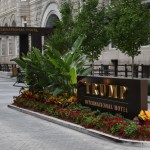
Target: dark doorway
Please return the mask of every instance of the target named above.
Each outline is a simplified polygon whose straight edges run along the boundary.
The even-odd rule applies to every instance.
[[[56,26],[56,21],[59,21],[59,17],[58,19],[57,15],[53,14],[51,15],[50,15],[47,21],[46,26],[47,27],[51,28],[55,28]]]

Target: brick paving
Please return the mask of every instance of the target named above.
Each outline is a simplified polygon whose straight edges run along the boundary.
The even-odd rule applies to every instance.
[[[19,89],[15,87],[12,86],[13,82],[15,82],[10,79],[0,78],[0,150],[149,150],[150,148],[148,147],[137,147],[133,145],[124,145],[103,139],[94,138],[94,137],[63,127],[40,119],[14,110],[7,107],[7,103],[8,104],[12,102],[12,98],[14,95],[18,95],[18,93]]]

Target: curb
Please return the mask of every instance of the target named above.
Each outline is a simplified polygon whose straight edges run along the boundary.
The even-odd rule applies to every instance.
[[[146,141],[129,140],[127,139],[119,138],[108,134],[91,129],[87,129],[79,125],[65,121],[52,117],[32,111],[25,109],[12,105],[8,105],[9,108],[14,109],[18,111],[22,112],[26,114],[28,114],[41,119],[54,123],[65,127],[68,128],[75,130],[88,135],[101,139],[106,139],[113,142],[120,143],[124,145],[140,147],[148,147],[150,146],[150,142]]]

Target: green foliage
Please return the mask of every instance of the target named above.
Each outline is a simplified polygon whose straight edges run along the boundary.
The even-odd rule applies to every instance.
[[[138,131],[138,127],[134,122],[130,121],[130,124],[124,128],[124,130],[126,134],[127,137],[131,137]]]
[[[83,6],[80,13],[76,16],[75,23],[76,26],[75,27],[73,33],[76,35],[86,34],[86,38],[83,42],[82,47],[83,52],[93,61],[99,57],[101,53],[105,46],[107,46],[109,42],[105,26],[106,25],[105,20],[105,8],[99,5],[99,0],[87,0]]]
[[[54,106],[47,107],[46,111],[51,115],[54,113],[54,109],[58,106],[56,105],[52,105]]]
[[[33,101],[26,101],[28,102],[24,103],[24,106],[27,108],[33,108],[35,104]]]
[[[112,4],[108,7],[108,16],[109,16],[111,20],[108,25],[108,30],[111,40],[111,41],[116,47],[117,48],[129,56],[136,56],[141,53],[138,51],[142,45],[144,45],[150,36],[150,30],[149,26],[150,18],[150,12],[143,3],[143,5],[141,4],[142,0],[114,0]]]
[[[132,58],[132,75],[133,73],[134,57],[140,54],[141,53],[139,50],[143,44],[144,45],[150,42],[150,29],[149,25],[150,21],[150,11],[146,6],[145,4],[142,4],[142,0],[113,0],[112,4],[107,8],[107,15],[109,19],[109,22],[107,27],[109,36],[110,36],[111,41],[115,47]]]
[[[73,103],[68,107],[72,110],[78,110],[91,111],[91,108],[84,106],[79,103]]]
[[[52,87],[54,88],[53,95],[59,95],[60,93],[67,92],[68,95],[72,95],[77,84],[77,75],[87,75],[91,72],[92,68],[88,68],[84,69],[83,67],[86,63],[87,58],[86,57],[81,51],[79,48],[80,48],[81,44],[84,39],[84,36],[80,37],[74,42],[74,43],[71,49],[63,55],[60,55],[59,51],[57,51],[50,46],[50,44],[46,45],[47,49],[46,50],[45,55],[48,59],[48,60],[53,67],[53,74],[52,72],[49,76],[49,78],[52,82],[51,88]]]
[[[104,7],[99,7],[98,0],[89,0],[82,6],[84,7],[80,10],[82,11],[77,12],[76,16],[73,17],[73,9],[72,5],[70,1],[66,1],[62,3],[61,10],[62,18],[60,21],[56,22],[56,28],[53,35],[51,36],[47,42],[53,47],[53,49],[59,50],[60,53],[63,54],[67,51],[71,49],[73,42],[77,39],[79,35],[86,35],[86,37],[83,42],[82,45],[82,49],[84,54],[85,54],[93,61],[94,59],[98,59],[98,58],[105,46],[107,46],[109,42],[105,26],[105,11]]]
[[[44,90],[43,89],[43,88],[48,86],[50,81],[48,77],[48,74],[47,69],[45,63],[45,58],[40,51],[41,50],[35,49],[37,48],[32,48],[31,52],[27,52],[29,53],[25,56],[24,54],[22,58],[17,58],[15,61],[25,72],[26,75],[25,78],[26,83],[32,87],[35,92]]]
[[[41,112],[46,110],[47,109],[47,105],[43,103],[44,104],[37,104],[36,106],[36,110],[41,111]]]
[[[74,91],[74,88],[76,88],[77,82],[77,75],[88,75],[92,70],[92,68],[88,68],[84,69],[83,67],[86,63],[87,59],[85,55],[81,53],[80,47],[82,42],[84,38],[84,36],[82,36],[77,39],[74,43],[70,51],[69,51],[62,55],[59,51],[53,49],[49,43],[47,43],[45,52],[44,56],[38,49],[35,48],[34,47],[30,53],[29,51],[26,57],[25,55],[21,58],[16,59],[16,63],[25,71],[26,75],[25,79],[27,83],[31,86],[34,92],[42,91],[46,91],[49,87],[54,96],[58,95],[62,93],[66,93],[69,95],[73,95]]]
[[[86,127],[89,128],[91,128],[95,126],[95,124],[99,123],[98,122],[98,118],[94,118],[93,116],[87,116],[89,117],[83,116],[83,118],[81,124]]]
[[[71,49],[72,46],[74,41],[75,41],[77,37],[77,35],[75,39],[72,34],[72,30],[74,27],[73,14],[72,10],[72,5],[70,1],[67,1],[65,0],[62,4],[60,11],[61,15],[61,20],[57,21],[56,24],[56,30],[55,28],[53,36],[49,37],[48,41],[47,41],[54,49],[59,50],[60,53],[63,54],[70,49]]]
[[[35,111],[38,111],[43,112],[52,116],[54,116],[58,118],[67,120],[81,125],[87,128],[90,128],[95,129],[102,132],[116,136],[116,135],[120,138],[126,138],[146,141],[150,140],[150,122],[149,120],[142,124],[138,124],[133,121],[126,118],[125,118],[119,114],[113,115],[110,113],[101,113],[98,111],[93,111],[89,108],[82,105],[76,102],[71,104],[64,107],[61,105],[48,102],[42,103],[38,101],[40,100],[35,99],[36,95],[32,95],[33,97],[29,101],[28,96],[29,93],[25,93],[27,94],[27,96],[26,96],[22,94],[17,97],[14,98],[14,105],[20,106],[24,108],[29,108]]]

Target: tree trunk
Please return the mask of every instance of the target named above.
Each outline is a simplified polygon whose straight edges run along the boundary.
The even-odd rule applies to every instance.
[[[92,50],[92,64],[91,65],[93,69],[92,72],[92,76],[94,76],[94,52]]]
[[[92,60],[92,68],[93,68],[92,72],[92,76],[94,76],[94,60]]]
[[[132,80],[134,77],[134,56],[132,56]]]

